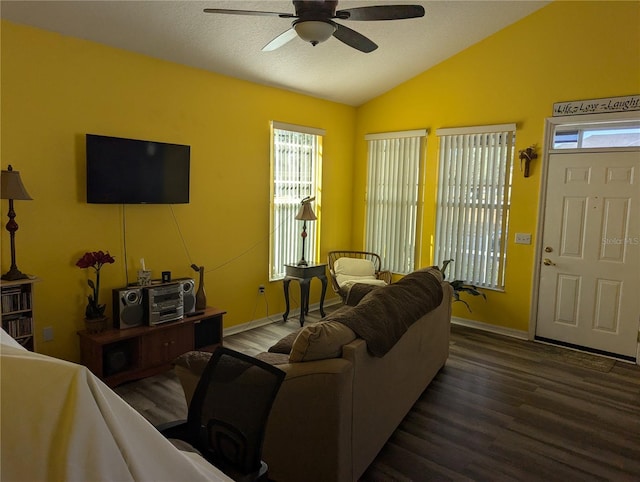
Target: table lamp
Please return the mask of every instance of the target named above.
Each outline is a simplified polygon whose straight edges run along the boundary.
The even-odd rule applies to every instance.
[[[13,171],[12,165],[8,165],[8,170],[2,170],[0,178],[0,199],[9,199],[9,209],[8,213],[9,221],[6,225],[6,229],[9,231],[10,237],[11,261],[11,266],[9,271],[1,276],[1,279],[13,281],[23,279],[27,279],[29,276],[20,272],[16,265],[15,252],[15,233],[18,229],[18,225],[15,221],[15,213],[13,203],[14,200],[32,200],[23,184],[18,171]]]
[[[297,220],[303,220],[302,241],[302,256],[300,260],[297,264],[297,266],[307,266],[308,264],[305,258],[305,241],[307,236],[306,227],[306,221],[312,221],[317,219],[310,204],[316,197],[306,197],[301,201],[301,205],[299,210],[295,218]]]

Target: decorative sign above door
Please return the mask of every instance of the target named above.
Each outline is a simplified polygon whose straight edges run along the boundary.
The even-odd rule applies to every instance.
[[[562,116],[575,115],[619,112],[636,111],[640,111],[640,95],[625,96],[596,99],[554,103],[553,108],[553,117]]]

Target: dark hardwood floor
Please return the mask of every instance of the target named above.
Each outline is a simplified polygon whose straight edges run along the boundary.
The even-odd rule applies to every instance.
[[[362,477],[363,481],[488,480],[536,480],[583,481],[587,480],[640,481],[640,367],[625,363],[532,342],[524,341],[454,325],[452,329],[450,356],[445,366],[425,391]],[[170,373],[119,387],[115,390],[155,424],[184,416],[186,411],[177,379]],[[250,354],[256,354],[299,326],[294,318],[285,324],[281,322],[224,338],[225,345]]]
[[[640,480],[640,367],[607,359],[605,364],[596,356],[584,354],[564,356],[557,353],[567,351],[453,325],[450,359],[423,394],[365,474],[362,480],[566,480]]]

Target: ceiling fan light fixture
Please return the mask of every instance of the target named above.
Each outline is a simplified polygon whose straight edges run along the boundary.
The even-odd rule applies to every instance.
[[[333,22],[321,21],[314,21],[308,20],[306,21],[299,21],[294,23],[294,29],[300,38],[310,43],[314,46],[329,39],[337,29]]]

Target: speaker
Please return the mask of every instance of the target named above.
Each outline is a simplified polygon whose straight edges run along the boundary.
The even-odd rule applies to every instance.
[[[143,289],[139,287],[128,287],[113,290],[113,315],[115,328],[124,329],[142,325],[144,324],[144,307],[142,302],[143,294]]]
[[[103,352],[103,374],[105,377],[113,375],[131,368],[132,364],[133,346],[130,340],[113,343],[105,346]]]
[[[195,296],[195,283],[194,279],[188,278],[179,278],[181,279],[173,280],[179,283],[183,292],[183,300],[184,314],[186,315],[195,312],[195,303],[196,305]]]

